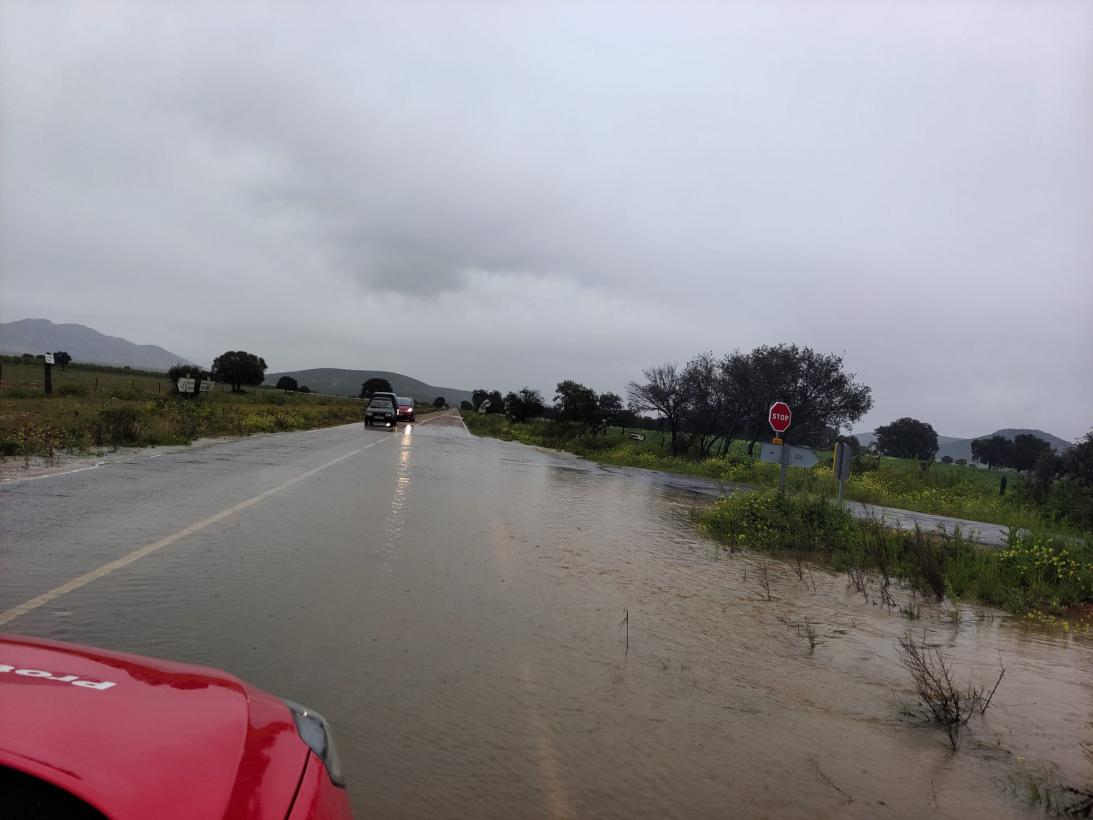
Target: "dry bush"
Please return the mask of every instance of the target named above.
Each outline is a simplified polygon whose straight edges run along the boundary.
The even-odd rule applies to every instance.
[[[770,589],[770,583],[768,573],[768,565],[765,559],[759,564],[759,582],[765,593],[768,602],[772,600]]]
[[[897,656],[900,662],[910,673],[918,695],[934,721],[942,726],[953,750],[958,749],[960,731],[975,713],[984,714],[991,702],[1006,670],[1003,665],[999,676],[989,694],[982,685],[970,685],[963,689],[957,684],[949,661],[940,650],[926,645],[924,635],[922,644],[916,643],[911,633],[907,632],[897,640]]]

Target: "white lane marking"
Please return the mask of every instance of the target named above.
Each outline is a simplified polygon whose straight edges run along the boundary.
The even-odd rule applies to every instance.
[[[397,434],[393,433],[334,459],[320,466],[307,471],[285,482],[163,538],[136,550],[71,580],[24,603],[0,613],[0,627],[64,595],[133,563],[187,536],[197,532],[295,484],[384,441],[395,438]]]
[[[118,464],[139,463],[139,461],[117,461],[103,460],[92,465],[65,471],[47,473],[40,475],[23,477],[19,476],[0,479],[0,484],[38,480],[66,475]],[[257,434],[245,437],[250,439],[257,439],[263,436],[276,436],[290,434],[296,432],[323,432],[357,424],[359,422],[350,422],[348,424],[294,431],[287,431],[283,433]],[[159,458],[173,453],[161,453],[145,456],[149,459]],[[222,443],[229,443],[240,440],[244,437],[237,437],[233,439],[227,439]],[[191,453],[197,449],[185,450],[180,449],[176,452]],[[203,447],[199,449],[207,449]]]
[[[461,413],[457,413],[456,417],[458,418],[465,432],[468,437],[473,437],[466,425],[464,420],[462,418]]]
[[[14,477],[1,479],[0,483],[4,483],[26,481],[31,481],[71,474],[94,469],[110,464],[113,462],[103,461],[89,466],[82,467],[66,471],[54,473],[48,473],[36,476],[24,477]]]

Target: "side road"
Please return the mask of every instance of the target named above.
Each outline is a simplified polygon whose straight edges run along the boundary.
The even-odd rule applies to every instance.
[[[984,546],[1003,547],[1008,543],[1009,528],[1001,525],[901,509],[870,505],[855,501],[844,501],[846,507],[856,518],[881,520],[887,526],[894,529],[912,529],[917,525],[925,531],[952,534],[958,531],[965,537],[975,541]],[[749,485],[723,483],[699,477],[675,474],[635,467],[620,467],[613,465],[595,464],[602,469],[617,474],[651,473],[671,478],[670,482],[682,489],[718,496],[750,491],[756,488]]]

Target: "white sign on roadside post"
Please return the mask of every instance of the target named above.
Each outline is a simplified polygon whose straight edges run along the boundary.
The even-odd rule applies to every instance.
[[[44,358],[45,364],[51,365],[55,364],[55,358],[53,353],[45,353]]]
[[[205,379],[201,381],[199,387],[199,391],[203,393],[207,393],[212,391],[215,383],[210,379]]]
[[[764,462],[779,464],[783,463],[783,457],[789,466],[802,467],[811,467],[818,463],[819,459],[815,452],[808,448],[791,446],[782,444],[764,443],[760,453],[760,460]]]
[[[779,493],[784,492],[784,488],[787,470],[790,466],[807,468],[816,464],[819,460],[814,451],[808,448],[791,446],[783,444],[764,443],[760,453],[760,460],[768,463],[781,464],[781,471],[779,481]]]
[[[177,388],[179,393],[191,393],[195,392],[196,382],[195,378],[179,378],[177,382]]]

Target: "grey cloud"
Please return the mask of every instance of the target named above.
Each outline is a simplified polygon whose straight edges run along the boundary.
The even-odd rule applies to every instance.
[[[327,364],[322,351],[354,337],[354,315],[369,313],[375,328],[412,319],[458,333],[462,353],[444,366],[468,381],[549,384],[572,375],[616,390],[652,361],[787,339],[841,352],[878,393],[877,420],[921,412],[952,434],[979,432],[981,397],[989,397],[988,427],[1028,423],[1076,436],[1087,422],[1078,410],[1050,412],[1028,397],[1055,389],[1074,407],[1093,408],[1091,358],[1093,179],[1093,11],[1083,3],[963,4],[927,9],[891,4],[690,6],[671,10],[638,3],[561,7],[292,5],[159,7],[137,4],[5,7],[0,109],[7,127],[0,201],[5,310],[51,304],[47,282],[62,283],[94,317],[114,309],[101,292],[126,286],[146,312],[175,288],[247,301],[269,315],[288,304],[314,318],[306,343],[288,345],[255,322],[244,325],[284,367]],[[435,364],[430,341],[389,354],[414,373]],[[508,335],[501,352],[474,333],[485,323]],[[212,328],[239,318],[211,302],[203,319]]]

